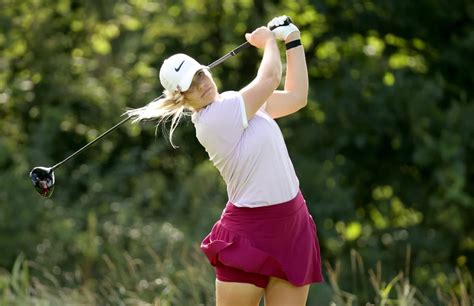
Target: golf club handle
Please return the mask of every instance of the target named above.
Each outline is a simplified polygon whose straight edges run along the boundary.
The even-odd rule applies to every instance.
[[[117,128],[122,125],[129,121],[132,117],[127,117],[100,135],[92,141],[87,144],[68,157],[62,161],[51,167],[52,172],[53,171],[58,168],[63,164],[67,162],[67,161],[83,151],[93,144],[98,141]]]
[[[234,49],[230,52],[232,55],[233,56],[237,55],[239,53],[243,50],[251,46],[251,44],[247,41],[243,43]]]

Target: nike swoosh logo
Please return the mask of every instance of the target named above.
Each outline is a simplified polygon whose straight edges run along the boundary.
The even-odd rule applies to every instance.
[[[174,68],[177,73],[181,68],[183,64],[185,61],[186,60],[183,60],[180,65],[176,68]]]

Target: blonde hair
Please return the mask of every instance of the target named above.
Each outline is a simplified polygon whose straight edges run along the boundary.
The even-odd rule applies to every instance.
[[[171,121],[169,136],[170,142],[173,148],[177,148],[172,141],[172,136],[182,117],[191,114],[191,112],[185,101],[185,99],[182,93],[178,91],[171,92],[166,89],[164,92],[165,98],[157,98],[141,108],[127,110],[127,111],[123,114],[133,118],[132,122],[134,123],[142,121],[153,120],[157,120],[157,130],[161,123],[164,127],[167,122]]]

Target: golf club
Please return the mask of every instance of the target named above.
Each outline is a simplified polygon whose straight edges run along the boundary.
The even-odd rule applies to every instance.
[[[85,150],[104,137],[108,134],[124,124],[129,121],[133,117],[127,117],[122,120],[90,142],[60,162],[51,167],[34,167],[30,172],[30,177],[33,185],[39,194],[44,197],[50,197],[53,192],[55,184],[55,179],[54,170],[58,168],[78,154]],[[208,65],[210,69],[216,66],[221,63],[227,59],[236,55],[244,49],[249,47],[251,43],[245,42],[217,60]],[[163,93],[158,99],[165,97]]]
[[[127,117],[122,120],[99,136],[60,162],[51,167],[34,167],[30,172],[30,178],[34,187],[41,196],[46,197],[50,197],[54,191],[55,181],[54,170],[58,168],[65,163],[104,137],[111,132],[130,120],[133,117]],[[211,69],[227,59],[236,55],[245,49],[251,46],[249,42],[245,42],[207,66]],[[281,26],[284,26],[292,23],[292,20],[288,17]],[[158,99],[164,98],[164,94],[162,94]],[[277,27],[270,27],[270,30],[272,30]]]

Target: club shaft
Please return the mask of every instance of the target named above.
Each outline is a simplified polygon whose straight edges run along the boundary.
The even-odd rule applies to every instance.
[[[67,158],[51,167],[52,172],[53,171],[58,168],[71,159],[82,152],[107,135],[130,120],[133,117],[127,117],[121,121],[116,124],[112,127],[84,146],[69,156]],[[238,54],[244,49],[248,48],[251,43],[245,42],[229,52],[217,60],[208,65],[209,68],[212,68],[218,65],[227,59]],[[161,98],[163,96],[163,95],[159,97]]]
[[[127,117],[100,135],[92,141],[85,145],[74,153],[67,157],[67,158],[51,167],[51,171],[56,169],[65,163],[69,160],[83,151],[104,137],[111,132],[130,120],[131,118],[132,117]]]
[[[242,51],[250,46],[251,46],[249,42],[244,42],[244,43],[235,48],[231,51],[217,60],[208,65],[209,68],[211,69],[231,57],[236,55]]]

